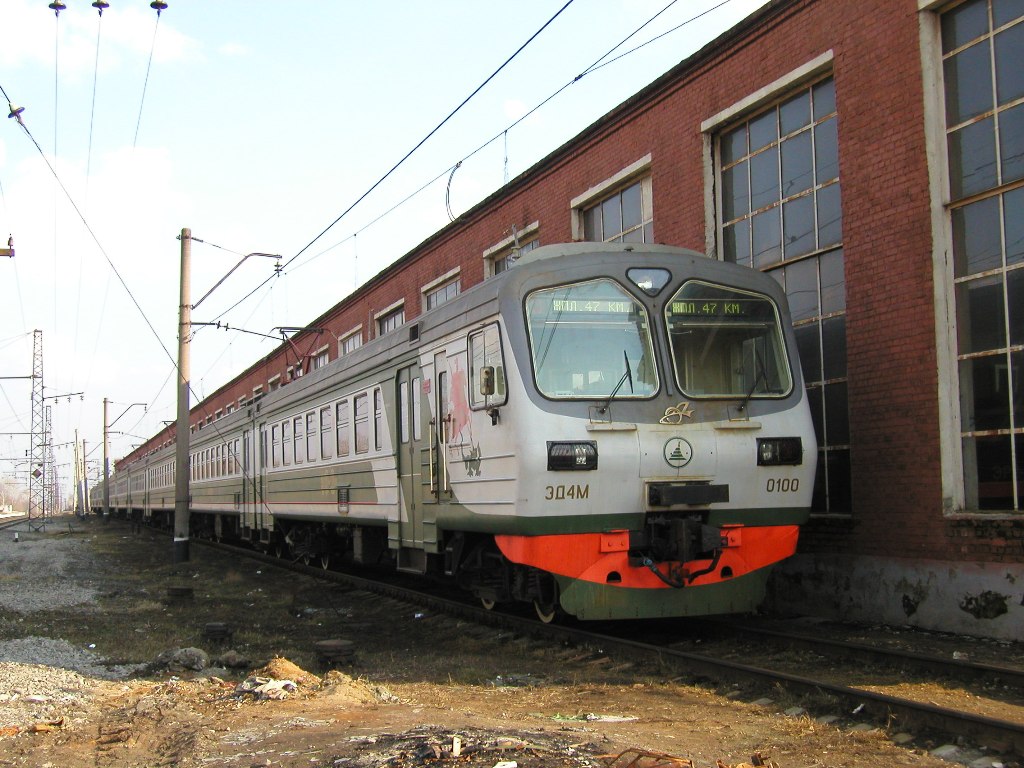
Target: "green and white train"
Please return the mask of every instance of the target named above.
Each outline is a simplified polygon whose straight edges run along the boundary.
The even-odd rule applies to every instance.
[[[800,525],[808,518],[818,452],[784,293],[771,276],[672,247],[578,243],[536,248],[508,269],[391,332],[204,427],[190,437],[191,534],[238,539],[283,555],[322,563],[389,563],[401,571],[450,578],[489,605],[509,601],[531,601],[544,621],[562,611],[583,619],[664,617],[750,611],[762,600],[770,567],[795,552]],[[111,480],[111,508],[171,527],[174,509],[174,445],[170,445],[122,468]]]

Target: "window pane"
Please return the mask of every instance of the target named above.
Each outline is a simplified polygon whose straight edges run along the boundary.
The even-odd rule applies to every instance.
[[[1010,345],[1019,345],[1024,344],[1024,269],[1015,269],[1006,273],[1007,293],[1007,303],[1009,310],[1009,321]],[[1024,382],[1017,380],[1015,384],[1018,390],[1024,394]],[[1024,421],[1016,426],[1024,427]]]
[[[834,117],[814,127],[816,184],[823,184],[838,177],[839,171],[838,161],[837,122]]]
[[[1002,177],[1001,181],[1005,184],[1024,177],[1024,103],[999,113],[1000,159]],[[1024,57],[1024,45],[1019,53]],[[1018,65],[1021,71],[1024,72],[1024,66]],[[1018,27],[1024,30],[1024,23]]]
[[[831,318],[827,318],[822,321],[823,373],[826,380],[846,377],[847,373],[846,324],[845,315]]]
[[[811,413],[814,430],[816,435],[819,448],[823,447],[825,438],[824,425],[824,415],[823,388],[819,386],[808,388],[807,392]]]
[[[1000,275],[993,276],[960,284],[957,288],[958,318],[957,322],[960,339],[960,353],[964,354],[1002,348],[1005,346],[1004,308],[1002,279]]]
[[[601,225],[601,209],[599,205],[584,212],[584,239],[588,241],[599,242],[603,241],[603,235]]]
[[[977,471],[977,479],[970,477],[969,468],[964,482],[971,488],[976,480],[977,504],[979,509],[1008,509],[1013,507],[1012,488],[1012,463],[1011,442],[1008,436],[968,438],[964,440],[964,451],[966,457],[973,457],[973,461],[965,460],[965,468],[975,467]]]
[[[851,487],[849,450],[830,448],[820,453],[815,485],[814,496],[812,500],[813,510],[820,512],[837,513],[849,513],[851,509]]]
[[[955,277],[966,276],[999,267],[1001,263],[1001,256],[999,218],[999,197],[991,197],[954,210],[952,215],[954,263]]]
[[[350,450],[349,433],[349,405],[348,401],[343,401],[338,403],[336,408],[337,424],[337,452],[339,457],[343,457],[348,455]]]
[[[834,80],[830,78],[814,86],[812,90],[812,96],[814,108],[814,119],[818,120],[836,111],[834,84]]]
[[[826,439],[829,445],[849,444],[849,423],[847,401],[847,387],[846,382],[831,384],[824,386],[826,433]]]
[[[1024,57],[1024,24],[1017,24],[995,36],[995,56],[997,103],[1003,105],[1024,95],[1024,67],[1022,67],[1022,57]]]
[[[317,431],[317,412],[309,412],[306,417],[307,460],[312,462],[319,459],[319,441]]]
[[[972,398],[966,402],[968,411],[964,415],[964,427],[969,431],[980,431],[1010,428],[1010,400],[1008,396],[1008,374],[1005,354],[999,354],[961,361],[961,382],[970,382]]]
[[[814,195],[806,195],[787,202],[783,204],[783,221],[785,241],[785,258],[789,259],[813,251],[815,246],[814,227]]]
[[[946,60],[944,64],[946,95],[946,108],[947,126],[956,125],[992,109],[993,105],[989,43],[986,39]]]
[[[979,122],[971,124],[949,135],[949,156],[951,193],[953,198],[957,199],[986,190],[996,185],[995,141],[993,119],[989,117]]]
[[[819,332],[819,325],[816,321],[795,328],[794,333],[796,338],[801,367],[806,384],[819,382],[823,380],[821,368],[821,352]]]
[[[1006,193],[1003,197],[1006,250],[1006,264],[1011,265],[1024,261],[1024,187]]]
[[[635,227],[639,227],[643,220],[642,213],[641,184],[637,183],[622,191],[622,230],[625,231]]]
[[[611,198],[604,201],[601,205],[604,231],[603,230],[604,240],[622,232],[622,220],[620,206],[620,195],[615,195]]]
[[[303,422],[302,417],[296,417],[293,422],[294,426],[294,459],[296,464],[305,462],[305,443],[303,431]]]
[[[320,410],[321,430],[321,456],[325,459],[329,459],[333,457],[334,439],[335,441],[333,414],[331,407],[325,407]]]
[[[817,210],[818,215],[817,222],[819,238],[818,247],[822,248],[842,242],[842,220],[839,183],[834,183],[820,189],[816,193]]]
[[[644,229],[638,227],[630,231],[622,236],[621,242],[628,243],[641,243],[645,242],[644,237]]]
[[[776,146],[768,149],[750,159],[751,195],[751,209],[756,210],[780,200],[778,157],[778,147]]]
[[[357,453],[366,453],[369,448],[369,429],[368,398],[366,394],[357,396],[354,401],[355,449]]]
[[[797,130],[809,124],[810,120],[810,91],[805,91],[780,105],[779,115],[780,123],[780,134],[784,136]]]
[[[735,262],[745,266],[750,266],[750,247],[749,220],[742,220],[723,228],[723,260]]]
[[[782,154],[782,198],[788,197],[810,188],[813,184],[812,150],[811,145],[811,131],[805,131],[789,138],[781,144]]]
[[[1014,352],[1010,354],[1011,362],[1011,369],[1015,386],[1013,391],[1012,408],[1015,426],[1019,429],[1024,425],[1024,386],[1020,385],[1024,375],[1024,352]],[[1024,482],[1024,456],[1021,451],[1024,435],[1018,437],[1017,447],[1018,451],[1017,459],[1018,463],[1018,482]]]
[[[749,213],[749,205],[747,171],[747,163],[743,162],[727,170],[722,173],[723,221],[729,221]]]
[[[750,151],[753,152],[778,139],[776,120],[776,111],[773,109],[749,122],[749,137]]]
[[[942,30],[943,52],[949,52],[980,36],[988,31],[988,17],[986,0],[972,0],[943,15],[942,20]]]
[[[993,16],[994,26],[997,28],[1024,15],[1024,0],[993,0]]]
[[[413,408],[412,415],[413,439],[417,441],[421,439],[421,427],[420,423],[421,413],[421,382],[420,377],[414,377],[411,382],[412,396],[412,404]]]
[[[815,260],[804,260],[785,267],[786,281],[786,290],[792,318],[794,322],[819,316],[817,273],[817,264]]]
[[[845,287],[843,250],[837,250],[821,256],[819,260],[821,303],[821,314],[829,314],[845,310]]]
[[[723,165],[727,165],[746,155],[746,127],[744,125],[722,136],[720,145],[721,159]]]
[[[753,217],[753,236],[752,240],[753,260],[753,266],[757,268],[780,261],[781,257],[781,238],[779,218],[780,211],[777,206]]]

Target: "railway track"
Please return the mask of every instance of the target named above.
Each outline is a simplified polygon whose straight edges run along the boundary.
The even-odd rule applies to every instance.
[[[806,651],[851,665],[845,671],[819,674],[826,665],[815,665],[814,674],[798,674],[786,669],[727,658],[717,653],[699,653],[677,647],[679,637],[655,623],[651,641],[639,641],[625,635],[621,625],[613,630],[606,625],[584,628],[578,624],[543,624],[534,618],[498,610],[487,610],[477,604],[424,592],[419,588],[336,571],[221,544],[201,542],[206,545],[252,557],[272,565],[384,595],[435,611],[550,641],[581,646],[600,653],[658,666],[677,676],[721,684],[750,687],[796,698],[811,715],[822,709],[856,714],[850,719],[892,729],[932,734],[934,738],[967,740],[998,751],[1024,754],[1024,718],[1008,720],[916,699],[909,694],[895,695],[841,682],[842,678],[861,678],[866,665],[903,669],[905,675],[938,679],[950,678],[970,681],[976,690],[987,687],[999,691],[1004,698],[999,702],[1024,711],[1024,670],[865,645],[718,623],[716,631],[757,637],[757,642],[800,647]],[[762,660],[778,655],[770,651],[757,655]]]

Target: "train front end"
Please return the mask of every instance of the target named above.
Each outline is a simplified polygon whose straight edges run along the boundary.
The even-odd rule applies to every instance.
[[[583,619],[641,618],[750,612],[762,602],[771,566],[795,553],[800,525],[808,518],[815,478],[817,447],[783,291],[770,276],[677,249],[639,246],[589,252],[576,246],[546,268],[542,252],[523,271],[516,287],[522,334],[506,326],[532,412],[519,426],[518,531],[494,537],[506,559],[549,578],[537,602],[541,617],[552,616],[556,609]]]

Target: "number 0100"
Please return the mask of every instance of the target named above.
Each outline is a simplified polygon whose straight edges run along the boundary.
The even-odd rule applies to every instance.
[[[786,493],[799,491],[799,478],[771,478],[767,480],[766,492],[771,493]]]

